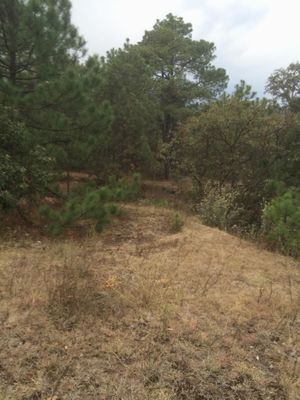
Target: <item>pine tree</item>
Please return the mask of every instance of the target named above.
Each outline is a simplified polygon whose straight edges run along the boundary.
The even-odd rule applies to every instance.
[[[17,110],[20,119],[30,133],[35,145],[40,145],[46,148],[50,157],[57,159],[56,169],[63,171],[85,164],[90,154],[90,148],[91,134],[101,131],[108,132],[111,121],[111,113],[108,104],[95,103],[92,94],[92,89],[99,79],[96,74],[94,69],[82,64],[82,58],[85,53],[84,41],[71,22],[71,2],[67,0],[2,0],[0,4],[0,100],[3,105],[7,105]]]
[[[151,31],[146,31],[140,45],[147,63],[153,70],[153,80],[160,104],[161,112],[160,124],[161,128],[161,139],[164,144],[169,144],[174,136],[176,126],[186,118],[194,107],[204,102],[208,102],[218,97],[226,88],[228,79],[224,69],[214,67],[212,63],[215,57],[215,44],[202,40],[192,40],[192,25],[181,18],[168,14],[164,20],[158,20]],[[165,176],[168,179],[170,166],[167,157],[164,162]]]
[[[84,41],[79,35],[76,28],[71,24],[70,17],[71,4],[69,0],[2,0],[0,4],[0,20],[1,24],[0,35],[0,64],[1,88],[4,93],[10,93],[15,87],[19,88],[20,95],[34,92],[40,83],[44,83],[63,74],[67,65],[75,63],[85,52]]]
[[[111,105],[115,117],[112,126],[112,144],[114,148],[115,164],[120,166],[124,170],[140,168],[150,173],[155,167],[155,156],[158,138],[157,131],[157,119],[159,111],[158,99],[153,92],[152,69],[146,63],[140,51],[140,47],[136,45],[132,45],[127,41],[122,49],[114,49],[107,53],[107,57],[103,60],[103,67],[104,85],[100,89],[104,98],[108,100]]]
[[[66,105],[78,97],[80,91],[75,89],[74,74],[73,70],[76,66],[80,58],[85,52],[83,39],[79,36],[76,28],[71,24],[70,17],[71,3],[67,0],[3,0],[0,5],[0,99],[3,105],[8,105],[18,110],[20,117],[30,130],[35,130],[37,136],[42,133],[45,142],[47,133],[52,132],[58,133],[69,127],[66,123],[67,117],[65,110]]]

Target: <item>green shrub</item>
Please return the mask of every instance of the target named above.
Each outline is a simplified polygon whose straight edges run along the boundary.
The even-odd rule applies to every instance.
[[[0,211],[15,208],[21,199],[35,198],[39,195],[43,195],[48,192],[48,187],[53,179],[53,175],[52,171],[54,162],[46,153],[46,149],[34,143],[32,132],[29,131],[23,124],[18,121],[16,113],[6,107],[0,111]]]
[[[177,211],[175,214],[173,214],[170,220],[170,231],[173,233],[177,233],[181,231],[184,224],[182,217]]]
[[[40,215],[45,222],[49,233],[53,236],[58,236],[64,233],[65,229],[74,225],[81,220],[91,220],[95,222],[95,230],[100,233],[110,222],[111,217],[120,214],[120,209],[116,203],[123,201],[131,201],[136,199],[139,195],[141,186],[139,175],[135,175],[131,182],[127,183],[123,181],[119,181],[112,179],[108,185],[96,190],[91,190],[89,185],[85,185],[77,188],[71,192],[69,197],[61,209],[56,210],[46,205],[40,209]]]
[[[133,176],[130,182],[129,182],[124,179],[118,179],[114,176],[109,178],[108,188],[112,191],[115,201],[135,201],[140,197],[142,190],[141,182],[141,178],[140,174],[136,173]]]
[[[270,246],[291,255],[298,256],[300,255],[300,190],[290,190],[285,193],[275,198],[269,203],[265,207],[263,211],[263,232],[266,239]]]

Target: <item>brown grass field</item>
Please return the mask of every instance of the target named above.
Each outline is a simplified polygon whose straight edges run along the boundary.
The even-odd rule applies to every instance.
[[[0,252],[0,399],[45,400],[88,400],[92,399],[139,400],[247,400],[300,400],[300,267],[295,260],[272,253],[224,232],[204,226],[196,217],[183,214],[184,224],[182,231],[175,234],[170,233],[170,220],[175,210],[141,204],[125,206],[125,214],[114,221],[110,227],[100,236],[90,233],[83,238],[56,241],[24,235],[16,240],[11,238],[1,242]]]

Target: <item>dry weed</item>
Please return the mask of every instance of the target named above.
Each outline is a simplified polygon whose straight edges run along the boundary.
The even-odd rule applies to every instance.
[[[21,247],[10,245],[2,248],[0,263],[0,398],[30,400],[38,399],[133,400],[241,400],[299,400],[300,310],[300,272],[293,260],[257,249],[253,245],[216,230],[204,226],[191,217],[186,218],[184,230],[176,235],[168,234],[168,210],[140,206],[128,209],[128,220],[115,231],[109,230],[101,237],[91,237],[85,241],[59,243],[26,241]]]

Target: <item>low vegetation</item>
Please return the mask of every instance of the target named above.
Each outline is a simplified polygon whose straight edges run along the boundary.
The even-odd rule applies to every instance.
[[[300,194],[299,190],[289,190],[280,196],[276,197],[269,203],[266,206],[263,213],[263,228],[266,239],[270,245],[276,248],[295,256],[300,256]]]
[[[63,234],[67,228],[72,227],[78,222],[87,220],[95,222],[95,230],[99,233],[103,231],[104,227],[108,225],[112,216],[116,216],[120,214],[121,210],[116,204],[120,202],[137,200],[141,192],[141,187],[140,176],[137,174],[132,177],[132,182],[121,181],[111,178],[107,186],[102,186],[100,189],[92,188],[90,182],[86,185],[76,187],[72,192],[68,194],[68,198],[64,201],[62,206],[55,210],[49,206],[43,206],[40,210],[40,214],[48,232],[55,236]]]
[[[38,241],[29,237],[2,245],[0,263],[0,321],[1,325],[0,348],[0,383],[2,398],[7,400],[26,399],[153,399],[207,399],[296,400],[300,389],[299,340],[300,273],[296,261],[262,250],[227,233],[201,225],[196,217],[186,216],[183,230],[175,235],[170,233],[169,222],[174,214],[174,210],[134,204],[126,207],[126,214],[111,224],[101,236],[95,235],[79,241],[67,241],[53,242],[46,238]]]
[[[183,227],[184,223],[181,215],[177,212],[175,212],[172,216],[170,220],[170,231],[173,233],[177,233],[181,231]]]

